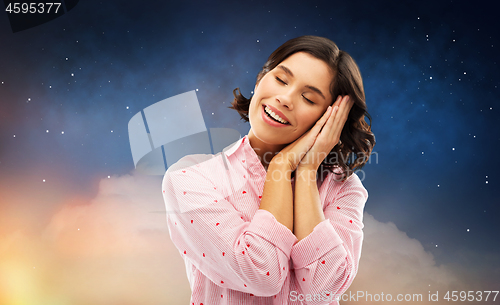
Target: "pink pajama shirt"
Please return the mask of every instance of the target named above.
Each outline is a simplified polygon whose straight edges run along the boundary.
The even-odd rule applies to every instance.
[[[362,223],[363,210],[368,194],[357,175],[353,173],[345,182],[335,181],[335,174],[329,173],[322,182],[318,180],[318,188],[326,219],[315,227],[312,233],[300,241],[268,211],[259,209],[260,202],[266,176],[266,172],[246,136],[218,155],[192,155],[184,157],[168,169],[163,180],[162,187],[167,213],[167,222],[171,238],[185,262],[187,275],[192,290],[191,303],[196,305],[231,304],[339,304],[334,297],[340,295],[349,287],[357,272],[363,240]]]

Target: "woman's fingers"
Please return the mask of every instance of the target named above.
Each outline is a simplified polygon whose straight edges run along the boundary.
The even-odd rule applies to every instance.
[[[319,127],[321,129],[327,121],[331,114],[332,110],[332,106],[329,106],[325,112],[322,116],[316,123],[314,127],[314,128],[318,128]]]
[[[332,106],[332,107],[336,105],[339,106],[343,98],[341,95],[339,95]]]
[[[340,138],[341,133],[346,121],[347,121],[348,115],[353,104],[353,100],[351,102],[347,96],[342,102],[335,116],[334,121],[331,126],[328,130],[328,139],[330,143],[334,143],[333,145],[337,144]]]
[[[331,134],[335,120],[335,118],[338,112],[339,107],[336,104],[332,109],[330,114],[328,118],[321,131],[317,137],[315,144],[318,143],[326,144],[331,142]]]
[[[323,130],[320,137],[329,143],[335,142],[336,139],[337,143],[339,138],[349,112],[352,107],[353,103],[349,98],[349,96],[345,96],[343,97],[339,97],[335,103],[332,112],[329,117],[323,128]]]
[[[313,144],[320,133],[323,127],[327,121],[330,117],[333,111],[331,106],[329,106],[323,115],[310,130],[303,135],[309,137],[308,142],[311,141],[309,145],[308,146],[307,150],[311,149],[310,148]]]
[[[304,156],[309,154],[308,151],[313,150],[309,153],[321,152],[325,150],[327,154],[334,146],[330,147],[336,138],[338,140],[343,127],[353,103],[349,101],[349,96],[339,96],[333,105],[328,107],[324,114],[322,116],[310,130],[305,133],[295,141],[284,148],[281,152],[288,155],[288,158],[292,165],[297,165],[302,160]]]
[[[336,120],[336,124],[334,125],[334,129],[338,131],[340,136],[340,133],[343,128],[346,121],[348,117],[348,115],[354,103],[354,102],[349,99],[349,96],[346,96],[342,101],[342,102],[337,113]]]
[[[335,116],[334,109],[336,107],[338,111],[338,106],[339,106],[343,98],[343,97],[339,95],[333,105],[329,106],[325,112],[322,116],[316,123],[311,130],[311,133],[315,134],[317,136],[325,125],[331,118],[333,116]]]
[[[348,96],[340,97],[336,101],[331,108],[329,107],[325,114],[310,131],[310,132],[316,136],[314,142],[304,158],[299,162],[303,165],[307,166],[312,165],[317,168],[322,161],[337,143],[353,103]],[[315,129],[319,127],[319,131]]]

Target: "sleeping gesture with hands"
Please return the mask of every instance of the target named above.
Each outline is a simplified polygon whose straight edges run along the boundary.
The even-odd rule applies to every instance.
[[[286,162],[291,171],[298,169],[312,170],[316,171],[322,162],[328,154],[339,141],[342,130],[352,107],[353,103],[348,96],[339,96],[333,105],[329,107],[323,115],[310,130],[305,133],[295,141],[290,144],[283,149],[273,158],[273,162],[281,163]]]
[[[269,206],[261,203],[261,208],[265,208],[273,211],[279,221],[291,229],[299,241],[311,233],[316,225],[325,220],[316,180],[316,173],[321,163],[338,142],[343,128],[353,104],[348,96],[339,96],[333,105],[329,107],[319,120],[306,132],[296,140],[284,148],[271,160],[271,169],[273,164],[282,171],[290,173],[296,169],[295,178],[294,200],[286,200],[291,205],[287,207]],[[291,189],[291,184],[286,187]]]

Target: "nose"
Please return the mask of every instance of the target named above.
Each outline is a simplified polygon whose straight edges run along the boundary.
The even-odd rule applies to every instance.
[[[278,103],[285,107],[289,110],[292,110],[293,108],[293,104],[291,94],[291,92],[287,92],[282,94],[281,94],[276,97]]]

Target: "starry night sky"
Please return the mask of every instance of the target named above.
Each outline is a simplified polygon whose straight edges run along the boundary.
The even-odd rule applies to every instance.
[[[474,278],[491,290],[500,288],[499,198],[495,191],[500,183],[498,119],[500,91],[498,18],[490,1],[389,1],[260,1],[228,2],[191,1],[172,3],[168,1],[82,1],[74,9],[51,22],[13,34],[6,13],[0,13],[0,235],[6,241],[11,234],[20,231],[36,243],[38,232],[43,232],[61,209],[75,201],[90,202],[99,191],[102,180],[129,174],[134,170],[127,129],[130,118],[144,108],[166,98],[195,89],[207,127],[235,128],[244,136],[250,128],[234,110],[227,109],[232,99],[232,90],[238,87],[247,98],[253,90],[257,74],[271,52],[287,40],[302,35],[326,36],[356,59],[363,77],[368,108],[377,142],[374,150],[378,156],[358,174],[370,194],[365,211],[381,222],[392,222],[411,239],[417,239],[426,251],[432,254],[437,265],[462,266],[461,276]],[[9,247],[0,245],[0,254],[8,255]]]

